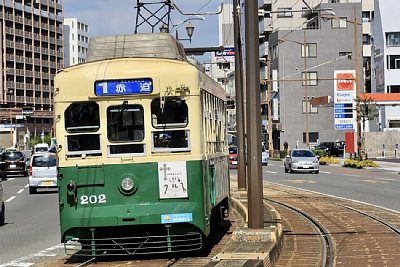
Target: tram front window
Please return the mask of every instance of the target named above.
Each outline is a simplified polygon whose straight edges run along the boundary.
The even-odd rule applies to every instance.
[[[66,131],[70,133],[85,132],[94,132],[98,130],[100,126],[99,113],[99,108],[97,103],[93,102],[77,102],[69,105],[65,112],[65,125]]]
[[[163,98],[155,98],[151,103],[152,124],[154,128],[158,129],[169,128],[182,128],[187,126],[188,122],[188,107],[186,103],[182,98],[178,97],[167,97]]]
[[[108,132],[107,130],[108,139],[112,142],[118,142],[141,141],[144,139],[144,116],[143,107],[139,105],[128,105],[125,101],[122,105],[116,106],[112,106],[107,109],[107,120]]]

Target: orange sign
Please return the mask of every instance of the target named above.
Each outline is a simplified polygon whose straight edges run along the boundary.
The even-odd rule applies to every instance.
[[[354,90],[354,77],[353,73],[337,73],[336,75],[337,90],[340,91],[349,91]]]

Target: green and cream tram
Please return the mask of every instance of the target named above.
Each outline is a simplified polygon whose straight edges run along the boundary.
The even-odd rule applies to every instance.
[[[204,238],[209,235],[212,221],[220,216],[228,205],[229,189],[229,177],[226,129],[226,102],[224,89],[186,59],[182,45],[168,34],[159,33],[91,38],[89,46],[88,62],[63,69],[56,75],[54,100],[58,163],[59,208],[62,240],[68,254],[110,255],[179,252],[201,249]]]

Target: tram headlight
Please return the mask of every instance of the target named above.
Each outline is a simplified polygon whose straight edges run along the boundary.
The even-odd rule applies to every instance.
[[[136,190],[136,185],[132,178],[128,177],[127,177],[122,180],[120,187],[121,192],[125,194],[131,194],[135,192]]]

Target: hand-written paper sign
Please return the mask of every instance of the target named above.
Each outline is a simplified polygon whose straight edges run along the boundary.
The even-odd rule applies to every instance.
[[[159,194],[160,199],[173,198],[184,198],[188,197],[187,180],[186,161],[181,161],[179,162],[159,162],[158,165]]]

